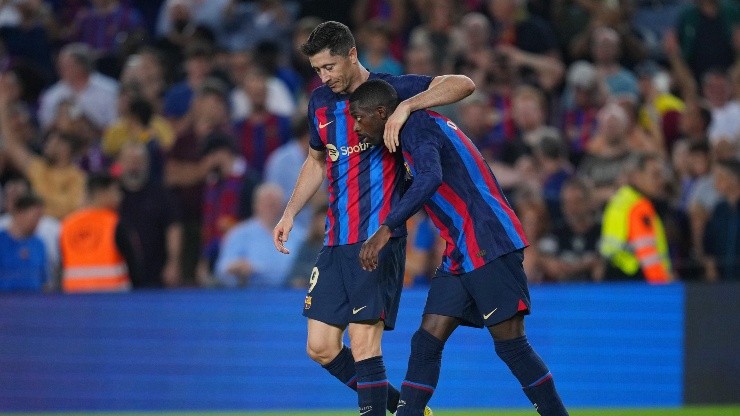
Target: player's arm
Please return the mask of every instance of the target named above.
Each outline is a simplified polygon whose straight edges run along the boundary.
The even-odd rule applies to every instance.
[[[289,254],[289,250],[284,245],[288,240],[289,234],[293,226],[294,218],[319,189],[324,179],[326,170],[326,150],[318,150],[311,147],[309,150],[309,154],[300,172],[289,201],[279,222],[273,230],[273,241],[277,250],[285,254]]]
[[[409,116],[414,111],[454,103],[468,96],[474,92],[475,88],[475,84],[471,79],[464,75],[450,74],[452,75],[443,75],[433,78],[427,89],[400,102],[396,109],[387,120],[384,132],[384,142],[386,146],[391,152],[395,152],[399,144],[399,133]],[[403,96],[399,90],[399,96]]]
[[[442,169],[440,159],[440,150],[436,139],[423,139],[408,147],[411,158],[404,155],[409,166],[414,165],[412,172],[414,176],[412,184],[399,201],[393,208],[381,226],[362,246],[359,257],[363,269],[370,271],[374,269],[377,265],[379,253],[391,237],[393,230],[402,225],[413,215],[431,198],[442,183]]]

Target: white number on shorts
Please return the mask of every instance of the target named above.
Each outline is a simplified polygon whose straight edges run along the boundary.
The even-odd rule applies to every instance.
[[[309,287],[308,292],[309,294],[313,290],[317,283],[319,275],[319,271],[318,267],[313,267],[311,275],[309,281]]]

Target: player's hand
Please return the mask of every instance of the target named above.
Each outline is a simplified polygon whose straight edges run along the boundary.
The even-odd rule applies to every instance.
[[[273,242],[276,249],[280,252],[285,254],[289,254],[291,252],[284,245],[288,240],[288,238],[293,226],[293,219],[288,217],[283,216],[275,227],[273,231]]]
[[[390,116],[386,122],[384,132],[384,143],[390,152],[395,152],[399,144],[399,134],[401,129],[407,120],[410,114],[410,110],[408,106],[405,102],[401,102]]]
[[[367,271],[371,271],[377,268],[379,254],[382,249],[387,243],[391,237],[392,233],[388,226],[382,225],[370,238],[363,243],[360,251],[359,258],[362,268]]]

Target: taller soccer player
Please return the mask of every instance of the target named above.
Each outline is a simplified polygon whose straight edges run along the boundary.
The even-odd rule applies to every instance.
[[[567,412],[556,390],[550,371],[528,342],[524,328],[524,316],[530,311],[530,298],[523,266],[523,249],[527,244],[521,224],[502,192],[490,168],[472,142],[451,120],[431,111],[418,111],[411,114],[400,134],[400,143],[407,167],[413,178],[412,184],[375,234],[363,244],[359,261],[366,270],[374,270],[380,250],[384,250],[393,230],[423,207],[437,227],[447,244],[441,264],[432,280],[420,328],[411,339],[411,352],[406,377],[402,384],[398,416],[421,416],[437,385],[444,344],[459,325],[487,327],[494,341],[495,351],[521,384],[524,392],[542,416],[568,416]],[[350,98],[350,111],[356,122],[354,128],[364,143],[380,145],[387,117],[398,101],[393,87],[382,80],[370,80],[357,88]]]
[[[412,111],[453,103],[471,94],[476,85],[463,75],[446,75],[433,78],[415,75],[394,76],[371,73],[359,63],[354,39],[349,29],[341,23],[330,21],[316,27],[302,48],[324,85],[313,91],[308,107],[310,134],[310,149],[282,218],[273,231],[274,244],[279,251],[289,254],[283,244],[288,240],[295,216],[316,192],[326,176],[329,183],[329,205],[326,222],[326,238],[311,277],[303,313],[308,319],[307,354],[346,385],[357,391],[360,414],[364,416],[386,415],[386,409],[395,412],[400,393],[388,383],[381,351],[382,331],[393,329],[399,304],[405,261],[405,228],[400,226],[393,230],[389,242],[379,255],[374,271],[363,271],[357,260],[362,243],[378,229],[400,198],[404,169],[400,154],[392,154],[383,146],[371,146],[360,141],[354,130],[354,121],[349,112],[348,95],[368,79],[382,79],[393,85],[402,101],[386,123],[385,135],[390,143],[397,142],[398,133]],[[343,345],[342,338],[348,328],[351,349]]]

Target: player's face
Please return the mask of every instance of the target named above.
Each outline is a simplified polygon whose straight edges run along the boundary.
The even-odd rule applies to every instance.
[[[352,103],[350,106],[350,113],[355,121],[353,130],[354,129],[361,141],[373,145],[377,145],[382,142],[385,125],[384,108],[381,107],[373,111],[359,108]]]
[[[352,82],[352,73],[353,65],[357,62],[356,49],[352,48],[347,56],[332,55],[328,48],[308,58],[312,67],[320,77],[323,84],[327,85],[334,93],[348,93]]]

